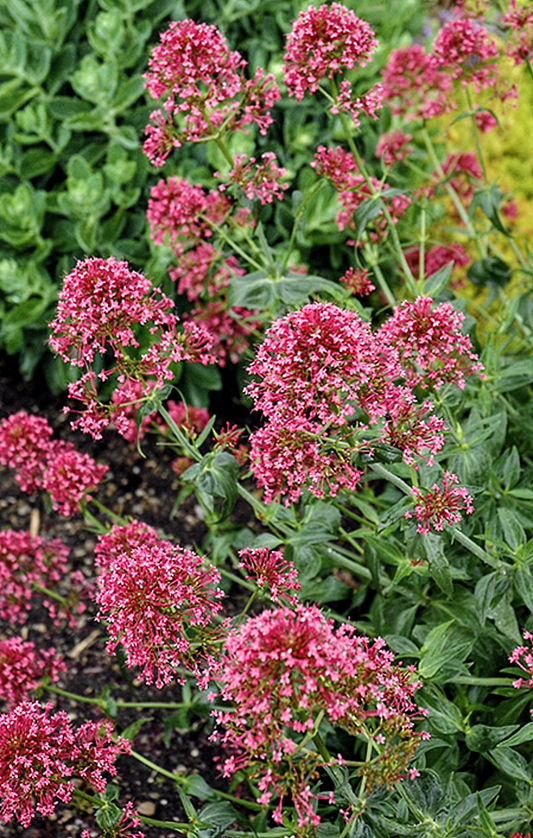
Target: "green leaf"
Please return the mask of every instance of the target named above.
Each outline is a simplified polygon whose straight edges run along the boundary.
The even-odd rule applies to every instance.
[[[422,295],[426,297],[436,298],[447,285],[454,267],[454,262],[452,260],[424,280]]]
[[[428,719],[431,729],[440,734],[451,735],[464,731],[465,725],[462,714],[458,707],[449,700],[440,689],[433,687],[430,689],[424,687],[417,692],[417,702],[423,707],[428,710]]]
[[[474,261],[467,271],[467,276],[472,283],[479,286],[492,285],[499,287],[505,286],[510,281],[512,274],[512,270],[504,261],[497,257],[487,257]]]
[[[217,838],[237,820],[238,814],[236,810],[229,802],[224,801],[220,801],[215,803],[209,803],[201,809],[198,815],[198,820],[204,825],[200,828],[197,828],[196,835],[200,838]]]
[[[469,750],[478,753],[483,753],[490,750],[508,736],[509,736],[517,729],[518,725],[511,725],[507,726],[493,727],[482,724],[478,724],[470,728],[467,732],[465,738],[465,742]]]
[[[533,778],[529,770],[527,761],[523,756],[510,748],[505,746],[500,746],[488,752],[491,760],[499,769],[515,780],[521,780],[531,784]]]
[[[518,732],[512,735],[504,741],[499,743],[498,747],[512,747],[523,744],[523,743],[533,741],[533,722],[529,722],[522,726]]]
[[[182,476],[182,481],[193,483],[199,500],[206,511],[210,523],[217,523],[227,518],[233,509],[238,496],[237,480],[239,472],[239,465],[233,456],[225,451],[207,454],[200,462],[187,469]]]
[[[469,210],[472,215],[476,208],[479,207],[495,228],[504,235],[510,237],[509,232],[501,220],[499,213],[499,208],[502,198],[502,194],[497,184],[493,184],[488,188],[475,189]]]
[[[452,662],[462,663],[470,652],[475,640],[472,631],[458,625],[452,620],[437,626],[430,631],[425,640],[421,650],[419,669],[421,677],[429,679],[434,677],[445,664]]]
[[[233,307],[242,307],[250,309],[269,310],[275,306],[279,299],[279,288],[275,282],[261,271],[257,271],[243,276],[233,276],[228,287],[228,306]]]
[[[511,510],[505,507],[500,506],[497,510],[498,519],[501,525],[504,537],[507,542],[514,552],[527,542],[527,537],[525,531],[516,514]]]

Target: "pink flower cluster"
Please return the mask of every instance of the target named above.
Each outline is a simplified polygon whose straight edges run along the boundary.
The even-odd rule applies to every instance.
[[[70,516],[79,511],[82,505],[91,499],[90,493],[101,481],[108,470],[108,466],[96,463],[90,456],[76,450],[72,443],[51,439],[53,431],[45,418],[29,415],[22,411],[8,417],[0,422],[0,464],[7,465],[15,470],[15,478],[23,490],[31,494],[41,489],[49,493],[53,508],[63,515]]]
[[[215,26],[186,20],[171,23],[169,29],[160,35],[160,45],[153,49],[145,79],[145,85],[153,99],[163,99],[162,108],[153,112],[146,130],[145,153],[155,166],[162,166],[171,151],[186,142],[204,141],[226,132],[243,130],[254,123],[263,135],[273,121],[269,111],[280,97],[273,75],[264,76],[263,71],[258,69],[253,79],[247,80],[244,75],[245,61],[238,51],[230,51],[223,36]]]
[[[295,611],[284,608],[264,611],[230,633],[224,644],[224,656],[216,678],[222,686],[221,697],[232,705],[230,710],[212,711],[220,729],[213,734],[231,751],[224,765],[224,776],[229,776],[243,766],[254,767],[263,778],[261,802],[266,803],[280,787],[279,778],[288,772],[292,775],[292,792],[302,808],[299,824],[318,823],[310,805],[312,796],[296,768],[302,757],[297,748],[299,738],[314,729],[317,714],[322,712],[329,721],[344,728],[353,735],[363,734],[376,744],[381,757],[361,769],[369,784],[393,784],[405,774],[407,764],[418,744],[419,735],[414,732],[414,722],[424,715],[412,699],[419,683],[413,681],[410,670],[401,670],[381,639],[371,641],[347,624],[335,628],[332,620],[326,620],[317,606],[298,606]],[[281,824],[281,802],[273,818]]]
[[[428,119],[440,116],[457,107],[452,94],[455,82],[478,93],[483,90],[490,90],[492,96],[497,96],[503,101],[516,97],[515,85],[509,85],[503,76],[499,66],[500,51],[496,40],[481,22],[467,15],[459,13],[450,18],[439,30],[429,53],[419,43],[393,51],[382,73],[384,102],[390,105],[392,112],[408,119]],[[508,18],[509,26],[514,30],[517,21],[512,15]]]
[[[249,345],[249,336],[261,323],[256,313],[237,306],[230,312],[227,301],[227,288],[232,277],[245,274],[235,257],[222,255],[217,248],[208,241],[216,229],[231,218],[232,204],[229,199],[218,190],[207,191],[180,178],[161,180],[151,191],[147,216],[150,224],[152,237],[157,244],[167,240],[177,258],[177,266],[169,269],[169,275],[177,285],[178,294],[184,294],[194,305],[192,311],[184,316],[185,323],[201,324],[210,336],[218,364],[224,367],[227,356],[235,364]],[[266,181],[261,181],[259,169],[254,170],[258,177],[250,187],[261,192],[262,200],[268,202],[267,193],[270,189],[269,168],[274,175],[273,161],[268,158],[265,164]],[[234,212],[231,223],[240,225],[246,221],[248,215],[239,216]],[[254,171],[249,170],[253,180]],[[275,166],[275,172],[282,172]]]
[[[320,498],[326,485],[333,496],[343,488],[354,490],[362,474],[355,463],[361,451],[372,454],[372,438],[393,444],[403,451],[406,462],[413,463],[415,455],[430,460],[442,448],[444,425],[441,419],[431,416],[431,403],[419,404],[414,393],[415,386],[438,388],[448,382],[464,389],[466,376],[479,372],[481,365],[472,350],[469,338],[461,333],[463,318],[448,302],[434,307],[430,299],[420,298],[413,303],[403,302],[376,332],[354,312],[343,310],[332,304],[312,303],[274,322],[248,371],[254,378],[245,390],[268,421],[250,436],[252,469],[260,486],[264,488],[266,503],[282,495],[287,505],[298,499],[305,487]]]
[[[471,259],[462,246],[456,243],[452,243],[444,245],[435,245],[424,252],[422,271],[425,278],[430,277],[446,265],[452,263],[452,277],[450,285],[454,288],[462,287],[465,283],[460,270],[470,263]],[[420,249],[418,245],[405,251],[405,256],[411,270],[416,277],[420,272]]]
[[[284,558],[282,551],[276,550],[271,551],[267,548],[247,548],[239,551],[240,567],[250,572],[245,579],[254,579],[260,588],[269,588],[271,600],[281,604],[281,597],[283,597],[293,605],[297,605],[298,597],[288,592],[297,591],[301,588],[298,578],[297,570],[291,561]]]
[[[307,91],[312,95],[318,90],[321,82],[325,79],[333,80],[336,75],[363,67],[367,64],[378,44],[370,25],[356,16],[354,12],[337,2],[328,5],[324,4],[317,9],[311,6],[300,14],[287,38],[284,66],[285,80],[289,95],[294,95],[299,102]],[[348,112],[358,127],[361,112],[375,119],[382,102],[380,83],[361,97],[356,95],[349,80],[342,79],[338,93],[334,95],[333,113]]]
[[[378,333],[380,338],[386,345],[395,349],[398,355],[406,381],[411,388],[419,385],[424,389],[430,388],[439,389],[445,384],[453,384],[461,389],[465,388],[465,377],[481,372],[483,367],[477,356],[473,351],[469,337],[461,333],[464,315],[454,309],[451,303],[446,302],[435,306],[430,298],[420,297],[413,302],[405,301],[398,306],[391,317],[383,324]]]
[[[283,192],[288,188],[288,184],[283,184],[279,181],[285,176],[286,170],[278,166],[275,154],[271,152],[264,152],[261,157],[261,162],[257,161],[255,157],[248,158],[247,154],[237,155],[234,159],[234,167],[225,177],[218,172],[213,173],[215,177],[226,181],[220,184],[219,191],[224,191],[229,183],[240,187],[247,198],[251,200],[257,199],[262,205],[273,202],[274,198],[281,200],[283,196]]]
[[[115,776],[117,771],[114,763],[120,754],[130,750],[129,743],[124,739],[113,740],[111,724],[107,722],[88,722],[75,730],[66,712],[52,713],[53,705],[49,703],[42,708],[38,703],[22,702],[8,713],[0,716],[0,787],[2,791],[2,802],[0,806],[0,820],[6,822],[15,818],[26,828],[37,812],[47,817],[53,815],[57,801],[68,803],[72,796],[75,778],[84,779],[91,783],[97,791],[104,792],[107,782],[105,775]]]
[[[57,681],[61,673],[66,671],[66,667],[60,655],[56,655],[55,649],[51,647],[45,650],[38,650],[33,642],[24,640],[20,636],[0,641],[0,696],[7,704],[9,708],[27,699],[29,692],[37,688],[42,680],[46,678],[52,683]]]
[[[110,420],[111,406],[100,403],[97,380],[104,381],[114,374],[122,387],[132,380],[141,382],[146,392],[159,388],[174,377],[173,365],[182,361],[200,362],[205,365],[213,361],[210,351],[212,342],[207,332],[194,324],[186,324],[182,333],[177,332],[178,316],[173,313],[174,303],[141,274],[131,270],[126,262],[110,259],[90,258],[78,263],[76,267],[65,279],[58,303],[56,318],[50,325],[51,332],[50,345],[63,359],[78,367],[91,365],[97,354],[104,360],[110,352],[115,360],[112,367],[103,369],[97,374],[91,370],[69,386],[69,396],[82,402],[87,409],[73,425],[99,439]]]
[[[506,54],[514,60],[515,65],[519,65],[531,61],[533,49],[533,10],[527,3],[519,7],[516,0],[511,0],[510,5],[502,21],[503,25],[508,32],[508,39],[506,47]]]
[[[176,678],[178,667],[184,666],[199,674],[192,643],[201,647],[205,638],[212,637],[217,628],[212,623],[221,610],[222,591],[216,587],[221,578],[219,573],[192,551],[175,546],[159,538],[151,528],[135,522],[124,527],[114,527],[110,535],[98,537],[97,562],[100,572],[97,580],[98,590],[95,599],[101,608],[97,620],[106,621],[110,638],[106,648],[111,655],[121,643],[126,653],[128,666],[142,667],[142,677],[148,685],[155,681],[158,688]]]
[[[337,215],[336,222],[340,230],[356,231],[355,213],[362,203],[383,192],[383,184],[375,178],[369,177],[370,185],[360,171],[358,165],[352,154],[340,148],[327,148],[319,146],[315,155],[315,159],[311,164],[318,174],[331,181],[336,188],[341,209]],[[396,194],[391,197],[386,196],[381,200],[385,202],[395,225],[411,203],[409,196]],[[387,222],[381,210],[372,221],[371,237],[374,242],[382,242],[387,234]]]
[[[67,563],[69,550],[58,538],[47,542],[41,536],[33,536],[27,531],[2,530],[0,534],[0,618],[11,622],[24,623],[31,608],[33,596],[36,589],[43,588],[54,589],[66,575],[68,568]],[[55,615],[55,606],[45,600],[44,604]]]
[[[441,487],[436,483],[428,490],[422,490],[417,487],[412,487],[411,492],[416,502],[414,513],[409,511],[405,512],[405,518],[410,519],[414,517],[418,522],[417,531],[422,534],[428,534],[432,528],[438,532],[442,531],[445,523],[449,525],[460,522],[463,511],[470,515],[474,510],[472,499],[466,488],[457,488],[458,478],[455,474],[444,472]]]

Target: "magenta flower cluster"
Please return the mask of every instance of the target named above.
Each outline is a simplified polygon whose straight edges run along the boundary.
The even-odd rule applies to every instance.
[[[96,463],[90,456],[76,450],[72,443],[52,439],[53,431],[45,418],[19,412],[0,421],[0,463],[15,469],[15,478],[23,490],[31,494],[41,489],[49,493],[53,508],[63,515],[70,516],[79,511],[82,504],[88,502],[91,498],[90,492],[101,482],[108,470],[108,466]]]
[[[104,791],[108,782],[105,775],[116,776],[115,761],[120,754],[129,751],[130,746],[126,739],[113,739],[111,725],[107,722],[87,722],[75,730],[66,712],[54,712],[52,703],[42,707],[37,703],[24,702],[18,704],[8,713],[0,716],[0,787],[2,791],[2,801],[0,807],[0,820],[8,821],[15,817],[24,827],[28,827],[36,812],[48,817],[52,815],[58,802],[68,803],[72,797],[75,779],[87,780],[98,791]]]

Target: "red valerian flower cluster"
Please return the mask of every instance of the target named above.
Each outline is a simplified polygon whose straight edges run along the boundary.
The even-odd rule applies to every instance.
[[[66,576],[68,569],[67,565],[69,550],[58,538],[46,542],[41,536],[34,536],[25,531],[3,530],[0,534],[0,618],[11,622],[24,623],[31,608],[35,589],[43,588],[52,589]],[[55,607],[45,599],[44,605],[54,614]]]
[[[428,490],[422,490],[417,487],[412,487],[411,492],[416,501],[415,513],[408,511],[404,514],[407,519],[415,517],[418,522],[417,531],[422,534],[428,534],[432,528],[438,532],[442,531],[445,523],[451,525],[461,520],[463,511],[470,515],[474,510],[472,499],[466,488],[456,487],[458,480],[457,476],[448,472],[444,472],[441,487],[436,483]]]
[[[116,776],[115,761],[120,754],[129,751],[131,745],[124,739],[113,740],[111,724],[107,722],[88,722],[75,730],[66,712],[52,712],[53,704],[42,706],[37,703],[22,702],[8,713],[0,715],[0,786],[2,790],[2,802],[0,806],[0,820],[7,821],[15,817],[24,827],[28,827],[36,812],[48,817],[53,815],[57,801],[68,803],[72,796],[74,778],[85,778],[99,791],[104,791],[106,786],[105,774]]]
[[[96,554],[100,572],[97,581],[98,591],[95,598],[101,608],[97,620],[106,621],[110,638],[106,648],[112,655],[120,643],[125,649],[128,666],[141,666],[144,682],[160,687],[174,679],[181,665],[196,673],[200,672],[191,645],[202,646],[202,636],[212,635],[217,630],[213,623],[222,608],[220,600],[224,594],[217,586],[221,577],[214,567],[208,565],[193,551],[177,547],[159,538],[151,528],[134,522],[122,528],[116,527],[109,536],[100,536]]]
[[[323,79],[333,80],[337,74],[363,67],[367,64],[378,44],[370,25],[356,16],[354,12],[339,3],[325,4],[317,9],[311,6],[300,14],[287,38],[286,53],[284,59],[284,72],[288,93],[300,101],[306,92],[314,95]],[[338,93],[334,93],[333,113],[348,112],[358,127],[360,112],[376,119],[376,112],[381,106],[381,85],[377,85],[371,90],[361,96],[355,94],[349,79],[342,79]]]
[[[455,82],[478,93],[483,90],[488,90],[502,101],[517,98],[515,85],[509,85],[503,76],[499,63],[500,51],[496,40],[482,23],[464,14],[455,15],[440,28],[429,53],[419,43],[393,51],[382,74],[384,103],[390,105],[393,113],[408,119],[432,119],[457,108],[457,103],[452,94]],[[517,21],[510,11],[504,20],[513,31]],[[519,45],[511,54],[520,55]]]
[[[269,111],[281,96],[272,75],[265,76],[260,68],[252,79],[247,80],[244,75],[245,61],[238,51],[230,51],[223,36],[215,26],[186,20],[171,23],[169,29],[160,35],[161,44],[153,49],[148,71],[145,75],[145,85],[153,99],[163,99],[162,108],[151,113],[151,124],[147,126],[144,151],[155,166],[162,166],[173,148],[178,148],[185,142],[203,141],[224,132],[244,130],[254,123],[263,135],[273,121]]]
[[[72,425],[99,439],[110,420],[113,408],[100,402],[98,392],[98,380],[103,381],[114,375],[121,386],[132,380],[141,382],[146,392],[161,388],[176,375],[171,365],[184,361],[211,363],[213,359],[210,353],[212,341],[207,331],[192,323],[186,324],[182,333],[177,332],[178,316],[172,312],[175,304],[143,275],[130,269],[127,262],[119,262],[112,257],[107,259],[91,258],[79,263],[66,277],[60,294],[56,317],[51,324],[50,346],[66,361],[77,367],[88,366],[98,354],[105,361],[108,351],[114,357],[114,366],[102,369],[98,374],[91,370],[69,386],[69,396],[82,401],[87,410]]]
[[[430,402],[419,403],[414,391],[416,387],[437,389],[448,382],[464,389],[465,377],[479,372],[482,367],[471,347],[470,339],[461,333],[463,316],[448,303],[435,305],[425,297],[412,302],[403,302],[376,332],[354,312],[343,310],[332,304],[312,303],[273,322],[249,369],[253,379],[245,390],[268,421],[251,435],[251,464],[258,484],[265,489],[265,502],[284,495],[286,505],[298,499],[304,488],[321,498],[327,486],[332,496],[344,488],[355,490],[362,473],[357,467],[357,457],[362,451],[371,456],[374,442],[384,441],[400,449],[406,462],[414,465],[417,455],[431,463],[433,456],[443,447],[443,420],[430,414],[433,408]]]
[[[97,464],[89,455],[76,451],[72,443],[51,439],[53,431],[45,418],[29,415],[22,411],[8,417],[0,422],[0,463],[9,466],[15,470],[15,478],[23,490],[31,494],[41,489],[49,493],[53,508],[63,515],[70,516],[79,511],[82,504],[92,499],[90,493],[101,481],[109,469],[107,465]]]
[[[230,199],[219,190],[205,190],[201,187],[192,185],[184,178],[171,178],[162,180],[152,189],[147,212],[152,237],[156,243],[168,242],[177,259],[177,265],[169,269],[169,275],[176,284],[178,293],[185,295],[194,305],[192,311],[184,316],[184,322],[200,324],[210,336],[218,365],[225,366],[227,356],[235,364],[249,345],[249,336],[261,323],[256,312],[239,307],[229,310],[227,300],[227,288],[232,277],[245,274],[234,256],[221,255],[219,251],[209,240],[217,229],[227,222],[238,226],[246,221],[248,215],[238,216]],[[243,181],[242,185],[251,197],[259,197],[264,204],[281,195],[285,186],[278,184],[282,171],[267,153],[262,164],[253,168],[249,164],[240,166]],[[238,165],[234,172],[236,178],[240,178]]]
[[[318,714],[356,736],[360,734],[372,741],[377,757],[361,769],[370,785],[391,785],[406,774],[406,766],[421,738],[414,730],[414,722],[424,715],[412,699],[419,683],[413,681],[410,670],[401,670],[380,638],[373,641],[357,633],[353,626],[343,625],[336,629],[316,606],[298,606],[295,611],[284,608],[264,611],[230,633],[224,644],[224,657],[217,673],[217,682],[222,684],[221,697],[231,703],[231,709],[212,711],[220,728],[213,737],[226,745],[230,753],[224,764],[224,775],[230,776],[243,766],[253,769],[262,779],[262,802],[267,803],[274,793],[280,793],[287,781],[299,813],[299,825],[319,822],[311,806],[313,797],[304,773],[297,766],[310,766],[297,747],[300,736],[313,732]],[[281,824],[282,799],[273,817]],[[321,763],[318,755],[312,770]]]
[[[61,673],[66,671],[66,667],[60,655],[56,655],[55,649],[51,647],[45,650],[38,650],[32,641],[25,641],[22,637],[17,636],[0,641],[0,696],[7,704],[9,708],[27,699],[29,692],[37,688],[43,678],[48,678],[52,683],[57,681]]]
[[[297,570],[292,562],[284,558],[282,551],[276,550],[271,551],[267,548],[259,548],[253,549],[247,548],[239,551],[240,567],[250,572],[246,579],[254,579],[260,588],[269,587],[270,596],[272,600],[281,604],[281,596],[294,605],[298,604],[298,597],[288,592],[300,590],[301,586],[298,580]]]
[[[513,686],[518,689],[524,686],[533,688],[533,634],[525,630],[523,639],[529,642],[530,646],[517,646],[509,657],[509,661],[514,664],[518,664],[522,670],[526,673],[527,678],[520,677],[513,682]]]

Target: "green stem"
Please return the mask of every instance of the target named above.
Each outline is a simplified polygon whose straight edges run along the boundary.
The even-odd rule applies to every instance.
[[[324,182],[323,180],[318,180],[305,196],[295,215],[290,238],[286,248],[285,256],[281,264],[280,274],[283,275],[287,267],[294,244],[299,223],[303,215],[306,205],[319,189],[323,186]]]
[[[128,702],[117,700],[115,704],[117,708],[162,709],[174,709],[176,710],[191,707],[191,702]],[[77,702],[90,704],[99,706],[103,709],[106,705],[106,700],[99,698],[91,698],[73,693],[49,684],[44,684],[44,688],[48,691]]]
[[[501,562],[486,551],[471,539],[459,529],[454,528],[451,533],[453,538],[457,540],[473,554],[484,562],[492,567],[497,568],[501,567]]]
[[[436,153],[430,136],[427,128],[423,127],[421,133],[429,156],[435,169],[442,181],[445,190],[448,194],[458,213],[469,235],[475,242],[481,256],[486,258],[486,251],[481,245],[477,232],[473,226],[467,212],[454,188],[452,186],[443,170],[441,163]]]
[[[245,261],[258,271],[265,271],[264,265],[262,265],[256,261],[247,253],[232,239],[228,236],[222,228],[206,216],[200,215],[201,218],[206,221],[214,232],[234,251]]]
[[[202,459],[202,455],[183,432],[176,423],[165,407],[159,404],[158,411],[169,427],[182,448],[191,458],[197,462]]]
[[[137,752],[132,750],[129,754],[143,764],[161,775],[166,777],[181,785],[186,785],[187,781],[187,777],[182,775],[178,775],[169,771],[154,763]],[[255,811],[262,811],[264,807],[261,804],[239,798],[231,794],[210,787],[214,794],[222,799],[228,800]]]
[[[387,469],[383,465],[376,463],[370,465],[371,470],[375,473],[394,484],[398,488],[406,494],[411,495],[411,487],[399,477]]]

